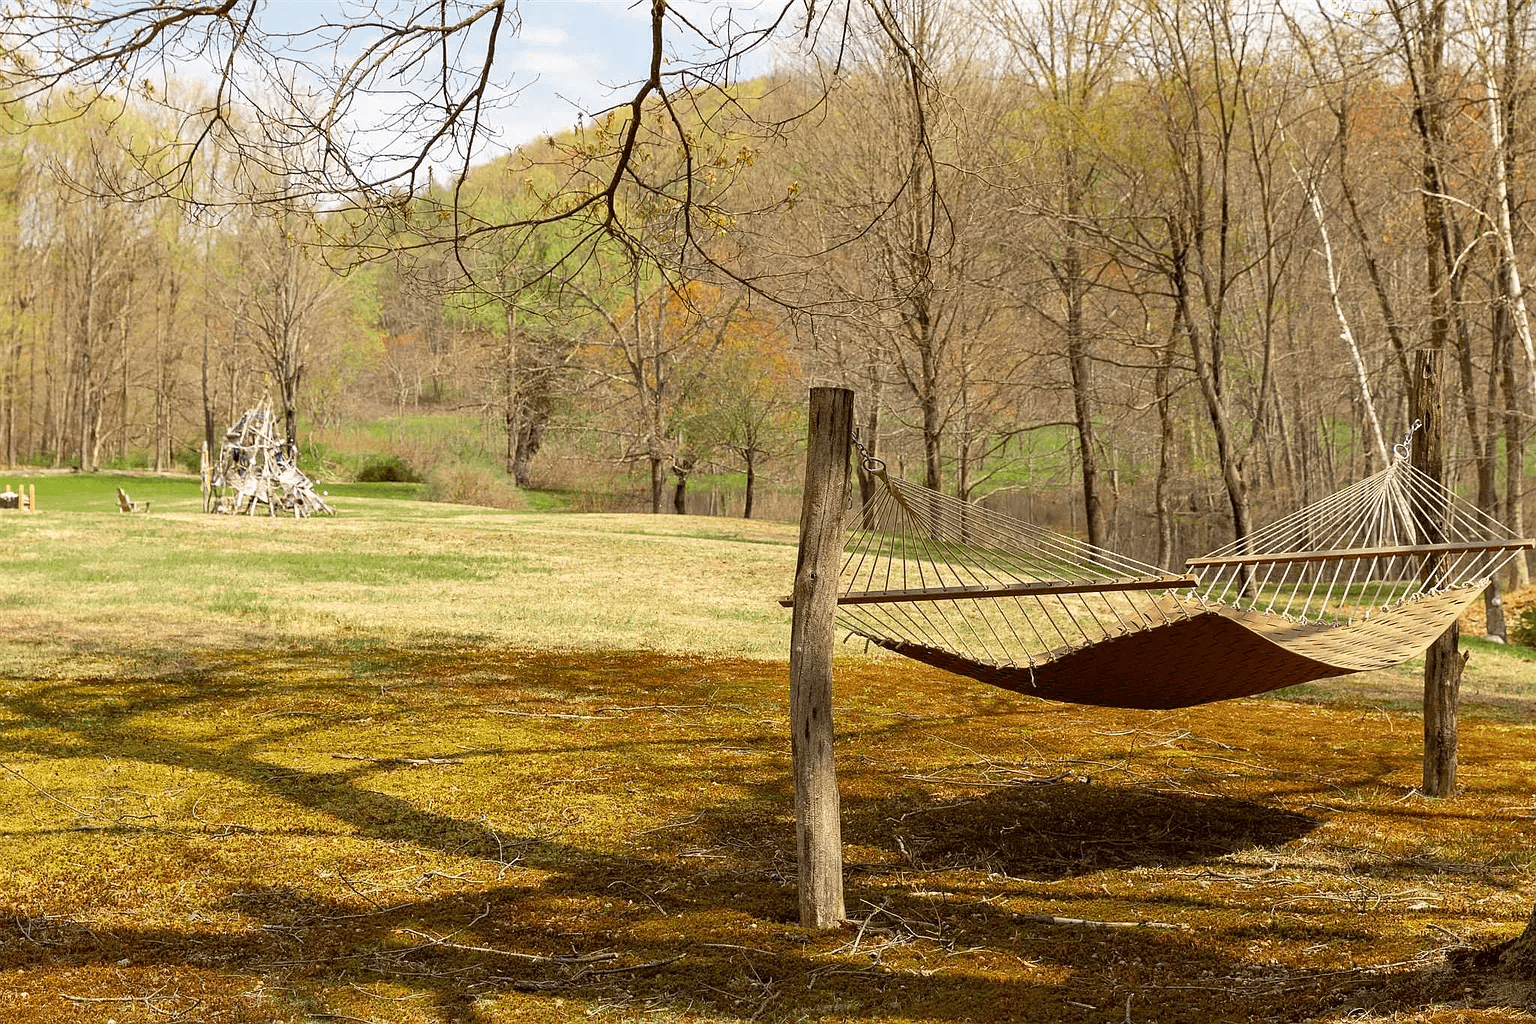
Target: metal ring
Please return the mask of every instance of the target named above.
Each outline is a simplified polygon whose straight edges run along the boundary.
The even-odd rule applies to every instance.
[[[1413,434],[1423,427],[1423,419],[1416,419],[1406,433],[1402,442],[1398,443],[1393,446],[1394,455],[1401,459],[1407,460],[1411,454],[1411,442]]]

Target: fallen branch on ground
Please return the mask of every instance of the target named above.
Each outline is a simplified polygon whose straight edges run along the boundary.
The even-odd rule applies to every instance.
[[[487,714],[510,716],[539,719],[594,720],[605,721],[622,716],[606,715],[585,715],[569,713],[548,713],[524,712],[506,709],[485,709]]]
[[[583,967],[565,979],[514,980],[510,987],[516,991],[527,992],[544,992],[571,986],[586,978],[591,977],[629,973],[666,966],[683,959],[686,954],[678,954],[670,958],[629,966],[606,968],[595,968]]]
[[[1071,918],[1042,915],[1025,914],[1018,916],[1017,920],[1053,925],[1094,927],[1101,928],[1147,928],[1177,930],[1191,930],[1188,924],[1151,921],[1107,921]]]
[[[330,756],[336,759],[359,761],[381,764],[399,765],[415,767],[433,765],[454,765],[466,763],[464,759],[456,758],[440,758],[436,757],[418,758],[394,757],[373,757],[334,753]]]
[[[449,941],[409,928],[401,928],[401,932],[423,940],[427,944],[416,949],[436,947],[495,955],[533,963],[581,966],[618,959],[618,953],[606,952],[568,956],[533,954]]]

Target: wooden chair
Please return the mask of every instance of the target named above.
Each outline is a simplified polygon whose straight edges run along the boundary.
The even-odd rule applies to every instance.
[[[126,513],[141,512],[148,513],[150,505],[149,501],[136,502],[131,500],[123,488],[119,487],[116,492],[120,511]]]

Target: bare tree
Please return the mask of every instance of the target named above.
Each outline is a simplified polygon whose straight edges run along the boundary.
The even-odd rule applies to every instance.
[[[1029,298],[1040,292],[1030,274],[1014,274],[1012,280],[1015,293],[1060,332],[1069,373],[1088,541],[1099,546],[1108,542],[1098,439],[1095,435],[1098,412],[1094,353],[1096,329],[1089,321],[1088,293],[1111,264],[1091,251],[1091,239],[1099,197],[1093,195],[1095,182],[1102,179],[1098,156],[1105,134],[1117,116],[1108,97],[1124,67],[1126,42],[1139,26],[1135,10],[1123,4],[1054,0],[1028,6],[1008,0],[987,6],[987,15],[1007,45],[1014,71],[1034,102],[1031,117],[1018,120],[1031,131],[1019,140],[1019,165],[1037,161],[1040,165],[1014,192],[1021,210],[1046,224],[1045,233],[1015,230],[1024,250],[1045,267],[1056,292],[1055,310]]]
[[[990,414],[1002,414],[1013,358],[996,327],[1007,302],[998,284],[1005,261],[995,235],[1004,200],[987,181],[1001,94],[975,73],[975,26],[933,0],[913,0],[883,7],[878,17],[851,37],[846,52],[853,70],[828,102],[825,117],[787,157],[803,169],[793,208],[781,217],[783,239],[801,243],[791,253],[784,241],[775,257],[785,273],[797,265],[818,270],[787,302],[839,321],[819,332],[843,347],[835,362],[883,393],[867,408],[877,416],[881,408],[913,426],[920,439],[924,481],[932,488],[944,485],[946,459],[975,450],[973,445],[956,446],[955,428],[966,419],[974,438]],[[877,440],[873,424],[866,423],[866,438]]]
[[[705,286],[673,287],[670,283],[648,284],[639,266],[631,268],[626,306],[616,314],[595,294],[577,286],[577,292],[603,324],[602,338],[591,343],[598,353],[587,362],[591,370],[614,391],[621,412],[615,430],[622,443],[622,460],[645,462],[649,471],[651,512],[660,513],[666,473],[670,470],[676,479],[674,506],[681,514],[688,476],[697,465],[700,453],[699,439],[686,436],[685,425],[694,415],[708,382],[710,363],[732,325],[741,301],[739,296],[721,302],[708,300]]]
[[[316,343],[321,338],[330,303],[338,291],[338,278],[329,268],[315,262],[302,245],[314,229],[313,213],[291,208],[256,211],[246,218],[236,244],[241,255],[239,280],[241,316],[270,373],[283,411],[286,440],[292,453],[297,453],[299,395]]]

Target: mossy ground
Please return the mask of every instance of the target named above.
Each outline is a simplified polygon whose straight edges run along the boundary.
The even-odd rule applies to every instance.
[[[0,1021],[498,1022],[590,1020],[1113,1021],[1522,1020],[1527,992],[1458,967],[1447,955],[1518,933],[1536,896],[1536,731],[1524,663],[1495,650],[1474,654],[1462,733],[1461,794],[1443,802],[1418,797],[1420,729],[1408,706],[1412,673],[1378,674],[1345,686],[1169,713],[1111,711],[1044,704],[897,661],[851,657],[838,665],[837,710],[850,926],[824,935],[798,927],[783,661],[723,654],[732,635],[750,649],[779,635],[735,612],[744,595],[769,604],[783,586],[769,569],[794,557],[772,528],[751,545],[735,524],[600,516],[580,521],[605,600],[586,603],[592,621],[654,611],[652,582],[625,583],[624,564],[677,578],[688,603],[719,587],[723,616],[709,628],[696,610],[669,650],[550,644],[540,627],[501,627],[486,606],[495,587],[533,623],[541,610],[529,565],[565,582],[571,528],[531,518],[433,524],[408,545],[384,526],[377,533],[414,558],[440,549],[445,569],[421,573],[426,594],[461,586],[468,630],[394,600],[391,580],[329,581],[331,561],[315,559],[327,601],[347,610],[328,625],[301,624],[303,582],[287,572],[302,535],[368,553],[364,532],[268,530],[256,552],[268,610],[229,608],[200,632],[170,610],[190,590],[238,579],[224,560],[160,569],[164,547],[195,553],[219,548],[204,520],[36,517],[0,549],[14,565],[58,558],[90,530],[136,597],[117,628],[96,604],[48,596],[7,610],[0,652]],[[550,616],[568,626],[580,615],[559,599]],[[283,593],[299,611],[270,611]]]

